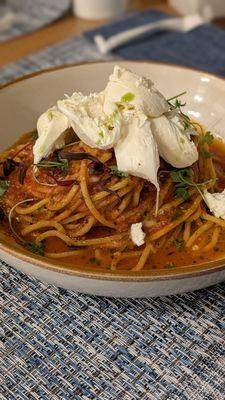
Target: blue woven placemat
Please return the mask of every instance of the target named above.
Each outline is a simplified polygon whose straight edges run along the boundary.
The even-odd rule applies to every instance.
[[[50,23],[64,15],[70,7],[71,1],[69,0],[6,0],[0,0],[0,42],[2,42],[13,39],[16,37],[40,28]],[[4,26],[2,21],[4,18]]]
[[[88,399],[109,400],[225,400],[225,284],[222,283],[209,289],[183,295],[157,299],[145,299],[137,300],[100,298],[79,294],[41,283],[28,277],[0,261],[0,295],[2,310],[0,317],[1,346],[0,351],[0,398],[6,400],[42,399],[47,400],[84,400]],[[101,56],[93,45],[81,37],[63,43],[28,57],[16,64],[12,64],[0,70],[0,81],[5,82],[15,77],[46,67],[83,60],[100,59]]]

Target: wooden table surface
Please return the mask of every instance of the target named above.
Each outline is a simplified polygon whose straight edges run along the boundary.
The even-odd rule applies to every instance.
[[[85,31],[108,22],[104,20],[92,21],[80,19],[73,16],[72,13],[69,13],[59,20],[41,29],[29,34],[20,37],[10,41],[6,42],[0,44],[0,66],[4,65],[10,62],[13,62],[27,55],[38,51],[46,47],[54,45],[58,42],[80,34]],[[156,8],[172,14],[177,14],[167,3],[167,0],[130,0],[129,9],[135,11],[139,11],[151,8]],[[225,29],[225,19],[214,22]]]

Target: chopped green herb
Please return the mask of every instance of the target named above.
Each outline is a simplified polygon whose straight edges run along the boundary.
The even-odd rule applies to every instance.
[[[25,245],[26,249],[35,254],[42,256],[44,256],[45,252],[44,251],[44,245],[41,241],[40,243],[29,243]]]
[[[4,193],[8,190],[9,186],[9,181],[5,180],[1,180],[3,181],[0,181],[0,196],[4,195]]]
[[[48,113],[47,114],[50,121],[53,119],[54,115],[52,111],[48,111]]]
[[[181,250],[184,246],[184,242],[183,239],[180,239],[178,238],[174,240],[173,243],[177,249],[177,250]]]
[[[98,133],[98,134],[100,138],[104,138],[104,133],[102,131]]]
[[[121,102],[130,102],[134,100],[135,95],[133,93],[129,92],[125,93],[121,98]]]
[[[177,266],[177,265],[171,262],[172,263],[167,263],[165,266],[165,268],[169,269],[174,268],[178,267]]]
[[[110,167],[111,171],[111,174],[121,178],[126,177],[128,177],[128,173],[118,170],[117,166],[112,166]]]

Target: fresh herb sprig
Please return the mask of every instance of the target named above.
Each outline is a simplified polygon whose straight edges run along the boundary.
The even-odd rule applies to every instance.
[[[180,169],[174,170],[170,172],[170,176],[172,180],[175,184],[175,189],[174,193],[176,197],[181,197],[185,201],[189,200],[190,197],[188,189],[193,186],[199,193],[204,200],[205,202],[205,199],[202,191],[202,187],[211,182],[213,180],[206,181],[201,183],[197,183],[193,181],[193,173],[191,169],[189,168],[183,168],[185,169]]]
[[[189,116],[184,113],[183,112],[181,108],[185,106],[186,105],[185,101],[183,104],[178,98],[186,94],[187,92],[185,91],[181,93],[166,100],[170,106],[170,109],[171,111],[176,110],[179,112],[179,116],[181,119],[184,129],[186,129],[190,127],[191,123]],[[175,100],[174,104],[170,102],[174,100]]]

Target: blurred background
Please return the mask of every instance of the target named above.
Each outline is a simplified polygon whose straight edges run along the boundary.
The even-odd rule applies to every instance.
[[[223,28],[225,25],[225,0],[111,0],[13,0],[0,0],[0,65],[7,65],[6,64],[66,39],[77,36],[86,31],[91,30],[113,20],[120,19],[124,16],[125,18],[137,12],[147,11],[156,9],[174,16],[192,14],[206,15],[209,21],[213,21],[213,24]],[[129,27],[132,28],[133,20]]]

